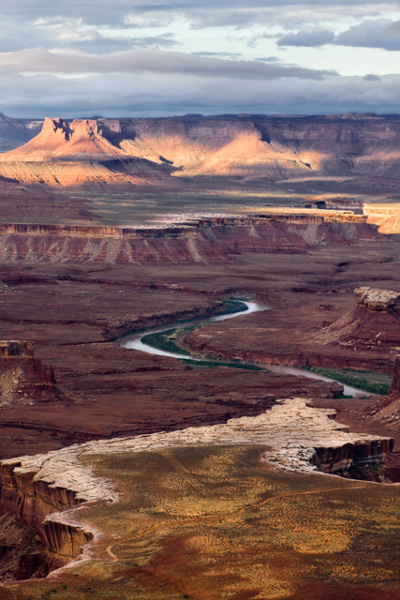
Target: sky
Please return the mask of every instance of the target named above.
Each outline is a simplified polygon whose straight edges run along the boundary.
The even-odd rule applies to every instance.
[[[94,116],[117,117],[152,117],[192,113],[213,114],[330,114],[354,112],[400,113],[400,0],[371,2],[359,0],[248,0],[244,3],[234,0],[95,0],[0,0],[0,112],[12,117],[41,118],[45,116],[70,118]]]

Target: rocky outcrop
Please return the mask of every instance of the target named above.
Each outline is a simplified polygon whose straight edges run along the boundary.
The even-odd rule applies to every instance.
[[[367,287],[362,287],[354,290],[354,294],[357,300],[357,305],[362,308],[364,308],[368,311],[373,312],[381,312],[390,313],[388,312],[400,313],[400,293],[398,292],[386,290],[374,289]]]
[[[363,216],[347,212],[329,211],[283,212],[242,218],[225,216],[190,221],[164,227],[130,228],[4,223],[0,225],[0,258],[5,262],[22,260],[28,262],[59,262],[144,263],[170,262],[175,263],[203,263],[227,260],[231,256],[244,252],[303,253],[311,248],[333,244],[350,245],[359,239],[376,239],[376,227],[367,224]]]
[[[13,357],[30,357],[34,356],[34,341],[4,341],[0,340],[0,358]]]
[[[367,287],[354,289],[356,303],[353,309],[331,324],[320,329],[313,334],[313,338],[320,343],[327,344],[338,344],[357,348],[387,351],[395,353],[400,339],[400,293],[388,290],[374,289]]]
[[[43,365],[40,359],[34,358],[34,343],[30,341],[0,341],[0,407],[27,403],[55,401],[63,397],[56,386],[53,369]]]
[[[382,464],[384,457],[388,454],[393,451],[394,443],[392,439],[388,438],[381,438],[383,439],[367,440],[360,439],[353,443],[349,443],[339,447],[315,447],[315,453],[311,459],[311,463],[324,472],[333,474],[347,472],[354,470],[358,470],[374,468]]]
[[[0,160],[8,162],[46,162],[72,158],[79,160],[98,161],[119,158],[127,158],[127,154],[106,140],[102,135],[102,130],[99,122],[95,120],[77,119],[69,123],[59,118],[55,119],[45,118],[42,129],[38,135],[21,147],[6,153]]]
[[[0,174],[24,183],[43,183],[53,187],[93,186],[107,184],[122,185],[156,181],[167,177],[172,169],[167,163],[157,164],[140,156],[132,156],[119,147],[115,146],[103,137],[101,124],[98,120],[78,119],[69,123],[61,119],[46,118],[40,133],[21,147],[0,155]]]

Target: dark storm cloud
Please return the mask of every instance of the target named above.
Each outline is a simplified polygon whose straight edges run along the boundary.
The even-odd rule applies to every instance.
[[[336,71],[326,70],[317,70],[279,64],[267,64],[256,61],[234,60],[224,60],[219,58],[196,56],[184,53],[154,50],[136,50],[110,53],[105,55],[84,54],[53,52],[40,47],[36,48],[20,50],[13,53],[0,53],[0,70],[5,72],[82,74],[83,73],[127,73],[132,72],[179,73],[188,76],[196,76],[206,78],[260,79],[289,78],[321,79],[325,76],[337,76]]]
[[[335,40],[335,34],[331,31],[327,29],[310,29],[306,30],[303,30],[296,33],[289,33],[281,37],[277,40],[277,44],[281,46],[295,46],[302,47],[300,46],[313,47],[320,46],[331,43]]]

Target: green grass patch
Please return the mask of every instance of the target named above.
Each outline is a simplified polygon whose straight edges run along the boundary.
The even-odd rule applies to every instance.
[[[178,345],[180,338],[194,328],[192,327],[188,327],[186,328],[176,328],[160,332],[151,333],[143,336],[142,341],[147,344],[155,348],[168,352],[181,354],[186,356],[190,356],[190,354],[187,350],[183,349]]]
[[[304,369],[336,380],[344,384],[375,394],[384,395],[388,395],[390,387],[390,376],[385,374],[362,371],[332,370],[315,367],[301,367]]]
[[[186,350],[180,347],[179,342],[180,339],[191,331],[201,327],[208,323],[202,323],[196,325],[174,328],[159,332],[150,333],[142,337],[143,342],[155,348],[168,352],[182,354],[186,356],[190,356],[190,353]],[[220,311],[216,313],[216,316],[241,312],[245,311],[247,307],[244,303],[235,299],[232,299],[223,301]]]
[[[235,313],[240,312],[247,310],[247,306],[241,300],[243,299],[235,299],[234,298],[227,300],[223,301],[223,305],[217,315],[222,315]]]
[[[265,370],[260,366],[248,363],[234,362],[227,362],[214,360],[212,359],[208,360],[180,359],[185,364],[189,364],[195,368],[212,368],[225,367],[241,369],[255,371]]]

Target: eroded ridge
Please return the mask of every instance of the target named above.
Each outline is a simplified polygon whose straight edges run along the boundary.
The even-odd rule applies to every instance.
[[[85,502],[118,501],[119,495],[111,482],[99,477],[81,460],[84,456],[151,451],[172,447],[207,445],[257,444],[269,447],[263,458],[279,468],[308,472],[317,470],[334,473],[362,465],[377,465],[393,448],[393,439],[369,435],[351,434],[348,427],[334,421],[336,411],[328,409],[315,409],[309,400],[302,398],[280,400],[272,409],[256,417],[244,417],[229,420],[226,424],[185,429],[166,433],[157,433],[129,438],[117,438],[74,445],[44,454],[5,460],[1,462],[1,507],[3,512],[14,512],[20,520],[28,524],[34,524],[53,554],[59,554],[59,560],[53,560],[53,564],[65,563],[80,552],[81,545],[73,545],[66,553],[62,543],[66,527],[71,538],[71,527],[78,530],[73,510],[64,511]],[[79,530],[80,543],[85,538]],[[87,540],[94,536],[87,534]]]

